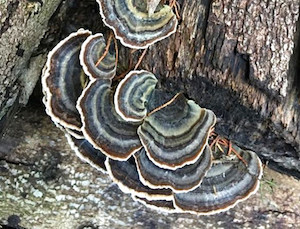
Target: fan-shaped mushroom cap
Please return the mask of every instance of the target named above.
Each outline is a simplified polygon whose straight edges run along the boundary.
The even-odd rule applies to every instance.
[[[252,194],[256,192],[259,186],[259,180],[262,174],[262,168],[260,160],[254,152],[242,150],[236,146],[233,146],[236,150],[243,158],[247,162],[247,166],[241,160],[236,157],[227,159],[216,160],[198,188],[188,193],[184,193],[174,194],[174,204],[178,208],[191,213],[202,214],[212,214],[224,211],[232,207],[237,203],[248,198]]]
[[[104,54],[106,46],[105,40],[102,34],[100,33],[88,37],[82,45],[80,56],[80,62],[86,75],[87,75],[91,78],[97,79],[110,79],[114,77],[116,72],[116,59],[115,52],[109,51],[101,62],[98,66],[96,66],[98,59]]]
[[[54,122],[55,126],[62,130],[64,132],[66,132],[77,139],[84,139],[84,137],[81,131],[76,130],[64,127],[58,123],[52,120]],[[46,105],[47,102],[46,97],[45,95],[42,100],[46,107],[45,111],[47,112],[45,113],[51,117],[51,114],[50,114],[48,109]]]
[[[97,0],[100,7],[100,13],[105,24],[113,30],[116,36],[124,46],[137,49],[142,49],[146,48],[150,45],[171,35],[176,31],[177,23],[176,17],[169,6],[166,5],[162,6],[158,6],[157,10],[152,15],[148,16],[147,4],[147,0]]]
[[[105,164],[107,168],[108,172],[115,183],[117,183],[120,188],[123,192],[138,196],[142,198],[145,198],[149,200],[172,200],[172,191],[169,189],[152,189],[142,184],[139,177],[133,156],[126,161],[118,161],[110,159],[106,160]]]
[[[81,126],[80,116],[76,108],[76,102],[82,90],[80,79],[83,73],[79,60],[79,54],[81,45],[87,37],[91,34],[90,31],[81,29],[71,34],[57,45],[54,48],[49,54],[43,76],[42,75],[43,90],[47,98],[45,99],[47,112],[48,112],[54,122],[70,129],[80,130]]]
[[[141,182],[151,188],[171,188],[175,193],[181,192],[185,192],[190,191],[198,187],[201,183],[206,173],[211,166],[212,157],[210,148],[207,146],[197,161],[193,164],[185,166],[176,170],[170,170],[161,168],[155,165],[148,157],[144,149],[139,150],[134,156],[136,160],[137,167],[139,174]]]
[[[132,71],[128,73],[124,79],[120,82],[118,86],[114,97],[114,101],[117,113],[125,120],[128,121],[134,121],[132,122],[141,121],[146,116],[147,112],[147,104],[150,97],[157,83],[157,79],[152,73],[142,70],[140,71]]]
[[[216,118],[212,111],[199,107],[194,101],[186,99],[182,94],[178,94],[170,101],[161,107],[153,111],[145,118],[143,123],[138,129],[138,134],[149,158],[159,167],[174,170],[188,164],[191,164],[197,161],[207,143],[209,134],[215,122]]]
[[[95,82],[90,82],[83,92],[78,101],[77,108],[81,115],[83,125],[82,130],[85,137],[95,148],[100,150],[107,156],[116,160],[126,160],[135,152],[141,148],[141,144],[138,136],[136,132],[139,123],[135,124],[131,123],[124,120],[116,113],[113,101],[113,92],[110,87],[110,81],[96,80]]]
[[[182,212],[180,211],[174,207],[173,202],[174,201],[160,200],[149,200],[145,198],[141,198],[136,196],[133,196],[133,199],[141,203],[147,207],[155,210],[160,211],[171,213],[177,213]]]

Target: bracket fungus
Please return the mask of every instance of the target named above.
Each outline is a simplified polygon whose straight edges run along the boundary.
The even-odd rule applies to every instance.
[[[139,175],[137,171],[136,164],[132,156],[126,161],[119,161],[113,160],[108,158],[105,163],[107,169],[109,174],[115,183],[117,183],[120,188],[123,192],[132,194],[133,196],[137,196],[141,198],[145,198],[148,200],[172,200],[172,191],[169,189],[152,189],[147,186],[143,185],[139,178]]]
[[[131,194],[134,199],[149,207],[170,212],[186,212],[196,214],[212,214],[227,210],[257,191],[262,173],[262,165],[256,154],[225,142],[220,145],[212,130],[217,118],[212,111],[201,107],[180,93],[174,95],[156,87],[158,81],[153,73],[143,70],[129,72],[118,86],[113,85],[117,67],[116,58],[117,50],[108,49],[102,34],[91,35],[91,31],[80,29],[61,41],[48,55],[48,59],[42,74],[42,82],[46,112],[57,126],[64,131],[71,147],[80,158],[94,167],[108,174],[123,192]],[[177,21],[170,9],[159,4],[153,13],[147,11],[148,0],[97,0],[105,23],[112,28],[123,44],[136,48],[143,48],[175,32]],[[231,150],[236,154],[230,155]]]
[[[126,121],[139,122],[143,120],[147,114],[147,105],[153,91],[157,83],[157,79],[152,73],[142,70],[140,71],[132,71],[127,74],[124,79],[120,82],[118,86],[114,97],[114,101],[116,110],[121,117]]]
[[[72,136],[66,133],[65,135],[67,138],[69,144],[72,149],[80,159],[88,163],[95,168],[100,171],[105,172],[106,171],[106,167],[104,163],[105,163],[106,157],[102,152],[96,149],[85,139],[79,139]]]
[[[196,162],[194,163],[175,170],[171,170],[158,167],[149,159],[144,149],[142,149],[135,154],[134,156],[136,160],[137,168],[139,173],[140,179],[142,183],[154,189],[161,188],[168,188],[172,189],[175,193],[191,191],[196,188],[201,184],[202,180],[207,172],[211,165],[212,158],[211,151],[209,147],[205,147],[204,151]]]
[[[234,148],[245,161],[240,160],[236,155],[223,157],[224,153],[218,149],[216,152],[223,156],[222,157],[214,159],[213,164],[203,180],[199,188],[187,193],[178,193],[174,194],[174,203],[177,208],[191,213],[202,214],[212,214],[224,211],[235,206],[239,202],[246,199],[251,195],[256,192],[259,187],[259,181],[262,175],[262,165],[260,160],[254,152],[240,149],[237,145],[233,145]]]
[[[87,75],[92,79],[111,79],[115,76],[116,70],[116,56],[115,52],[110,50],[108,52],[100,63],[98,63],[99,58],[105,53],[106,43],[102,34],[98,33],[99,34],[92,35],[87,38],[82,45],[80,55],[80,62],[86,75]]]
[[[174,206],[173,201],[159,200],[149,200],[145,198],[142,198],[137,196],[133,196],[133,199],[141,203],[147,207],[153,209],[157,211],[163,211],[169,213],[180,213]]]
[[[138,134],[149,158],[159,167],[174,170],[189,164],[196,162],[202,153],[208,141],[209,134],[216,121],[216,117],[212,111],[202,108],[193,101],[185,98],[183,94],[177,94],[174,98],[162,106],[153,111],[144,119],[142,124],[138,127]]]
[[[166,5],[159,5],[153,13],[149,15],[148,13],[147,0],[97,0],[102,18],[104,24],[113,30],[116,36],[121,42],[125,46],[136,49],[144,49],[152,44],[169,36],[175,32],[177,27],[177,19],[171,8]]]
[[[48,55],[48,57],[42,79],[44,93],[46,94],[45,104],[48,112],[54,122],[68,128],[80,131],[81,125],[80,116],[75,106],[77,99],[81,93],[82,89],[80,82],[80,78],[83,73],[79,60],[79,55],[82,43],[91,33],[90,31],[81,29],[76,32],[72,33],[58,44],[54,48]]]
[[[136,131],[139,124],[127,122],[120,117],[117,113],[113,101],[113,91],[110,86],[110,81],[100,80],[95,81],[90,83],[84,90],[78,101],[77,109],[79,110],[82,120],[83,125],[82,130],[85,137],[95,148],[100,150],[109,157],[116,160],[126,160],[134,153],[142,147]]]

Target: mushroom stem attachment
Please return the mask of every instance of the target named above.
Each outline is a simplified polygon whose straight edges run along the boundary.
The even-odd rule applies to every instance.
[[[113,36],[112,32],[110,30],[110,32],[107,43],[105,49],[104,53],[102,55],[96,63],[95,66],[98,67],[101,62],[105,57],[108,53],[111,42],[111,40]]]

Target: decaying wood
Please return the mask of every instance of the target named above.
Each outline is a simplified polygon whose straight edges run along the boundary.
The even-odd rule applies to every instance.
[[[144,59],[143,66],[160,76],[163,87],[185,92],[188,96],[196,100],[200,105],[212,109],[218,116],[217,132],[226,136],[242,145],[255,151],[275,168],[300,178],[300,124],[299,81],[297,81],[299,65],[299,38],[295,37],[297,22],[299,15],[299,1],[295,0],[285,1],[281,0],[265,1],[230,0],[222,1],[202,1],[184,0],[180,2],[181,8],[181,16],[182,20],[175,35],[168,39],[152,47]],[[298,65],[292,64],[298,61]]]
[[[140,67],[153,71],[157,75],[161,87],[174,91],[181,91],[204,107],[212,109],[218,117],[217,132],[258,153],[270,166],[300,178],[300,110],[299,97],[300,93],[298,76],[299,68],[299,0],[255,0],[251,1],[241,0],[212,1],[208,0],[179,0],[181,20],[177,32],[169,38],[158,43],[149,48]],[[40,103],[39,107],[29,107],[12,120],[7,133],[0,142],[0,225],[21,226],[27,228],[83,228],[87,226],[103,228],[117,228],[129,226],[134,228],[251,227],[267,226],[272,227],[283,227],[299,225],[299,201],[300,186],[299,181],[267,169],[259,194],[229,211],[218,215],[201,217],[183,214],[164,214],[148,209],[137,203],[113,185],[108,177],[90,166],[81,162],[69,148],[63,135],[50,121],[42,110]],[[47,24],[60,1],[28,1],[8,0],[0,3],[0,131],[7,117],[14,118],[14,108],[26,103],[39,76],[48,51],[62,38],[82,27],[97,32],[106,32],[98,13],[98,6],[94,0],[82,1],[66,0]],[[122,63],[122,58],[128,60],[127,50],[120,49],[121,72],[126,70],[126,65]],[[136,51],[135,61],[142,52]],[[41,40],[48,28],[46,39]]]
[[[247,227],[252,228],[262,227],[279,228],[296,227],[300,222],[300,206],[299,202],[300,194],[300,182],[292,178],[275,172],[267,168],[259,192],[254,196],[227,212],[211,216],[199,216],[187,214],[168,214],[149,209],[131,199],[129,195],[122,193],[116,185],[109,179],[108,175],[96,170],[89,165],[82,162],[69,147],[62,132],[58,130],[44,113],[43,109],[31,106],[22,111],[14,120],[5,137],[0,143],[0,204],[0,225],[12,225],[12,217],[20,220],[19,226],[26,228],[84,228],[88,226],[92,228],[133,228],[137,229],[168,228],[236,228]]]

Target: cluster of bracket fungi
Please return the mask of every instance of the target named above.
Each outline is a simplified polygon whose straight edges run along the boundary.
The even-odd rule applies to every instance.
[[[46,111],[56,125],[64,131],[72,148],[80,158],[99,170],[106,171],[124,192],[132,194],[133,198],[150,207],[171,212],[188,212],[198,214],[212,214],[228,209],[257,191],[262,173],[261,162],[254,152],[242,149],[223,138],[218,137],[212,131],[217,119],[212,111],[199,106],[193,100],[189,100],[181,93],[173,95],[157,87],[157,78],[150,72],[143,70],[131,70],[116,87],[115,79],[117,68],[117,48],[112,48],[106,44],[104,37],[101,33],[93,35],[88,30],[80,29],[63,40],[49,53],[47,62],[43,71],[42,81]],[[154,0],[98,0],[103,21],[114,33],[124,46],[137,49],[144,49],[156,42],[176,32],[177,20],[171,7]]]

